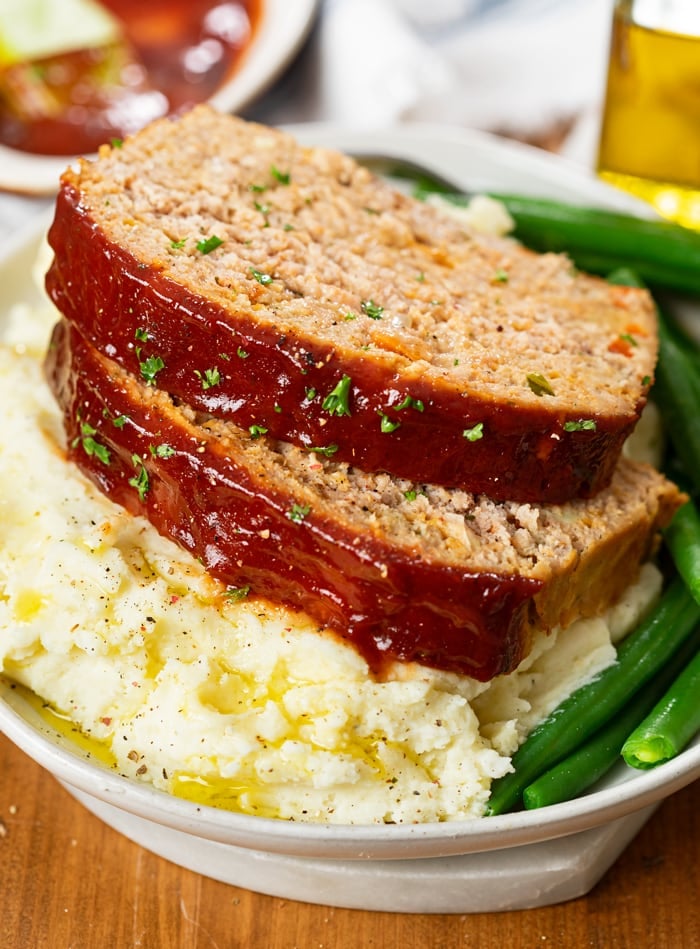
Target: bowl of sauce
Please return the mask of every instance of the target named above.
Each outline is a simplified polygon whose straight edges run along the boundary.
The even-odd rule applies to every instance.
[[[226,111],[239,110],[266,89],[296,53],[311,24],[318,0],[209,0],[70,0],[67,10],[46,2],[48,13],[43,23],[44,36],[37,28],[6,32],[6,43],[0,35],[0,189],[29,193],[50,193],[56,189],[60,173],[72,156],[93,154],[101,144],[118,140],[157,118],[180,113],[205,100]],[[82,19],[82,29],[65,19],[74,3],[74,15]],[[64,19],[58,25],[54,18],[60,14]]]

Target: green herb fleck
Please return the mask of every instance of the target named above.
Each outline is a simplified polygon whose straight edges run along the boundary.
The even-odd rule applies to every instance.
[[[290,511],[286,511],[286,517],[295,523],[302,523],[305,518],[310,512],[311,508],[307,505],[301,505],[294,503]]]
[[[270,275],[260,271],[254,268],[250,268],[250,272],[251,274],[257,282],[264,286],[269,285],[273,279]]]
[[[308,449],[309,452],[321,455],[326,457],[330,457],[335,454],[338,450],[339,445],[335,444],[330,444],[327,446],[315,446]]]
[[[636,347],[638,346],[638,342],[630,333],[624,333],[619,336],[620,340],[624,341]]]
[[[415,399],[409,395],[407,395],[402,402],[395,407],[398,412],[408,408],[412,408],[421,413],[424,411],[424,403],[420,400]]]
[[[354,320],[357,318],[357,314],[351,312],[347,312],[344,316],[344,320],[349,321]]]
[[[260,425],[254,424],[249,427],[249,432],[252,438],[257,438],[267,433],[269,429]]]
[[[239,346],[237,349],[237,356],[242,359],[246,359],[249,357],[249,353],[241,347]]]
[[[385,308],[371,300],[363,300],[361,303],[361,308],[364,313],[372,319],[377,320],[381,319]]]
[[[391,433],[400,427],[401,423],[398,421],[393,421],[385,414],[380,412],[381,421],[380,424],[380,429],[382,433]]]
[[[283,172],[277,169],[273,164],[270,169],[270,173],[275,180],[279,183],[283,185],[289,185],[291,181],[291,176],[289,172]]]
[[[150,487],[150,482],[148,473],[142,458],[137,454],[132,454],[132,462],[137,470],[136,475],[129,479],[128,484],[136,489],[140,499],[143,503]]]
[[[156,375],[164,368],[165,364],[162,358],[158,356],[151,356],[139,364],[142,377],[148,385],[155,385]]]
[[[526,378],[527,384],[535,395],[540,396],[547,395],[554,396],[555,393],[550,383],[545,376],[539,373],[527,373]]]
[[[150,445],[149,449],[152,455],[155,457],[166,459],[171,457],[176,454],[176,450],[171,446],[165,443],[162,443],[157,445]]]
[[[269,222],[268,218],[270,213],[270,209],[269,205],[256,201],[254,203],[255,209],[263,216],[265,223],[265,227],[269,226]]]
[[[285,223],[283,227],[284,232],[294,231],[295,227],[291,224],[287,223]]]
[[[585,431],[595,431],[597,427],[595,420],[589,419],[582,420],[574,420],[565,422],[563,427],[566,432]]]
[[[198,251],[205,255],[209,254],[223,243],[222,239],[215,235],[212,235],[207,238],[201,240],[197,242],[196,247]]]
[[[404,496],[407,500],[411,502],[416,500],[417,496],[417,491],[414,489],[410,489],[404,492]]]
[[[125,415],[121,415],[116,417],[112,420],[112,424],[119,429],[123,428],[126,423],[129,419],[129,417]]]
[[[145,327],[137,327],[134,333],[134,337],[139,341],[144,342],[149,339],[148,333]]]
[[[472,428],[466,429],[463,432],[463,437],[467,439],[468,441],[473,442],[480,440],[483,436],[484,422],[480,422],[475,424]]]
[[[425,282],[425,276],[424,272],[420,271],[416,276],[416,280],[421,283]]]
[[[493,282],[502,283],[507,283],[509,279],[509,275],[507,271],[502,268],[498,268],[494,273],[492,278]]]
[[[186,238],[183,238],[179,240],[172,240],[170,244],[172,249],[180,249],[184,248],[186,242]]]
[[[275,403],[273,407],[273,411],[278,414],[281,414],[283,411],[282,406],[277,403]]]
[[[228,587],[225,592],[226,599],[232,602],[238,602],[244,600],[249,594],[251,589],[250,585],[246,585],[239,587]]]
[[[352,414],[349,407],[349,401],[351,382],[351,378],[345,374],[331,392],[327,395],[322,404],[322,409],[332,415],[343,416],[349,416]]]
[[[651,378],[649,375],[645,375],[641,380],[641,384],[644,386],[648,386],[651,382]]]
[[[195,375],[200,379],[203,391],[219,384],[221,380],[221,376],[217,367],[205,369],[204,374],[198,370],[194,370]]]
[[[306,388],[305,393],[305,397],[307,401],[313,401],[316,397],[317,393],[315,388],[311,387],[310,388]]]
[[[123,139],[117,137],[111,138],[111,144],[112,148],[117,149],[122,148],[123,144]]]
[[[264,193],[267,189],[267,185],[250,184],[248,190],[253,193]]]
[[[93,436],[97,434],[97,430],[88,423],[84,422],[80,425],[81,431],[81,437],[80,441],[85,452],[89,456],[94,456],[104,464],[109,466],[111,456],[108,448],[97,441]]]

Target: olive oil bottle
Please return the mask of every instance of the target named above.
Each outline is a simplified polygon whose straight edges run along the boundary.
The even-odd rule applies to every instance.
[[[601,130],[598,159],[598,173],[604,179],[651,203],[659,213],[689,227],[700,229],[700,0],[618,0],[614,14],[605,106]]]

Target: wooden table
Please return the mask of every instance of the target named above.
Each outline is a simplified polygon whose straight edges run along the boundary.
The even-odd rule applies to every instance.
[[[400,915],[327,908],[255,894],[201,877],[148,853],[109,829],[78,804],[49,776],[0,735],[0,949],[328,949],[458,949],[501,949],[578,949],[693,949],[700,946],[700,781],[668,799],[591,895],[562,905],[529,911],[488,915]]]

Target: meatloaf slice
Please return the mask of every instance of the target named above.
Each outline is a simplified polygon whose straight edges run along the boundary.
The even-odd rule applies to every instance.
[[[611,603],[634,578],[653,545],[656,530],[668,521],[682,499],[675,487],[652,468],[621,459],[610,484],[592,499],[545,506],[494,501],[460,491],[364,472],[314,452],[262,437],[254,426],[247,431],[172,401],[164,392],[148,386],[94,349],[70,324],[58,323],[47,358],[47,377],[64,411],[70,456],[101,490],[133,513],[145,515],[159,531],[195,554],[212,574],[235,589],[306,610],[317,621],[355,644],[378,674],[387,660],[413,661],[486,679],[512,670],[527,652],[533,628],[568,624],[577,617],[595,614]]]
[[[333,446],[337,458],[361,468],[483,492],[495,498],[554,502],[595,493],[610,480],[623,442],[637,419],[652,379],[656,355],[655,318],[647,293],[576,273],[565,256],[533,254],[509,239],[479,236],[438,210],[406,196],[339,153],[302,147],[289,135],[200,108],[177,121],[163,120],[63,177],[50,239],[56,256],[46,282],[57,307],[102,353],[195,408],[304,447]]]

